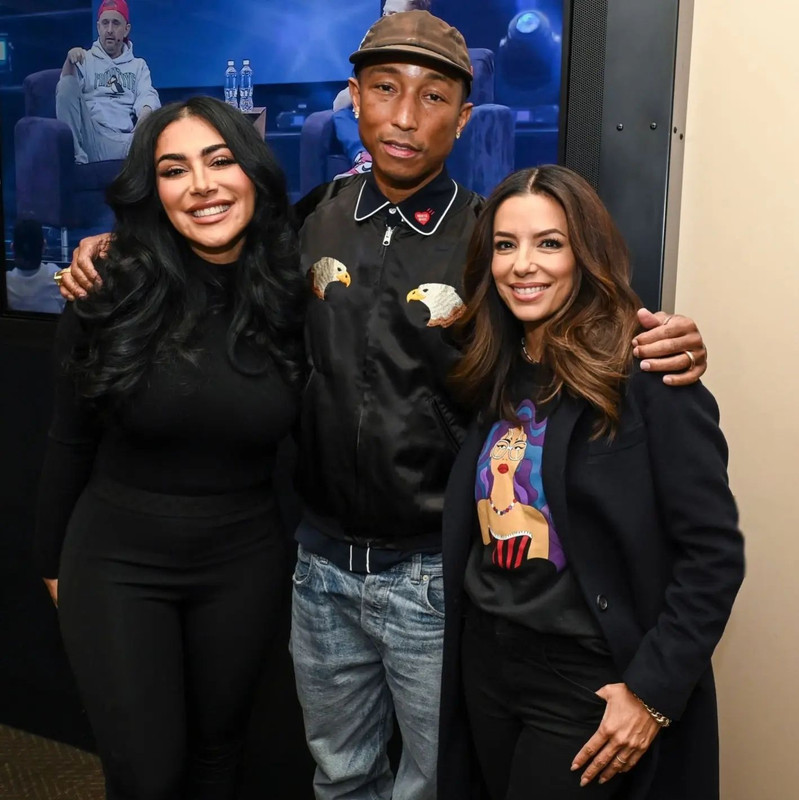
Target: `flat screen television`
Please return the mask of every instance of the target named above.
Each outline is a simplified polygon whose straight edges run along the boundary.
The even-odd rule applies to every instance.
[[[471,47],[489,50],[493,57],[493,104],[510,108],[513,120],[513,169],[556,160],[579,171],[598,189],[632,248],[635,287],[647,306],[670,308],[673,302],[692,0],[431,0],[431,10],[460,29]],[[329,108],[352,70],[347,58],[367,28],[383,11],[383,0],[353,0],[333,5],[326,0],[271,1],[241,0],[233,6],[221,0],[194,0],[189,14],[185,4],[138,0],[132,7],[131,36],[136,55],[146,58],[163,102],[202,92],[222,97],[226,59],[250,59],[254,68],[256,106],[265,108],[265,135],[286,170],[294,197],[301,196],[300,169],[303,128],[311,115]],[[0,14],[0,55],[14,41],[16,60],[0,89],[2,124],[2,207],[6,268],[0,271],[0,333],[52,329],[52,314],[10,308],[6,288],[6,274],[14,265],[13,230],[19,219],[40,221],[45,245],[42,261],[58,266],[68,263],[73,247],[83,235],[110,228],[109,215],[100,215],[89,224],[70,224],[67,215],[84,207],[69,194],[69,180],[76,170],[70,164],[49,183],[50,191],[27,191],[25,183],[33,172],[53,168],[53,152],[46,150],[23,163],[32,121],[55,126],[54,103],[29,98],[32,83],[57,76],[68,50],[75,45],[89,47],[96,36],[95,21],[99,2],[57,4],[32,0]]]

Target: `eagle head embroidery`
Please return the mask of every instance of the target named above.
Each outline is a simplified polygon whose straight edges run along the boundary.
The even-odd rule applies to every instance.
[[[324,257],[313,264],[309,271],[311,279],[311,287],[314,294],[320,299],[324,300],[326,290],[329,284],[335,281],[341,282],[348,287],[351,282],[351,278],[346,266],[337,260],[331,257]]]
[[[407,303],[413,300],[421,301],[430,310],[430,318],[427,324],[428,327],[438,326],[447,328],[466,312],[466,307],[454,288],[446,284],[436,283],[426,283],[421,285],[409,292],[406,298]]]

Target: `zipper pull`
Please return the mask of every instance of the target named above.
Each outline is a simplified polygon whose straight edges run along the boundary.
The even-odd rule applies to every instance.
[[[385,247],[389,246],[391,241],[392,236],[395,229],[394,227],[387,226],[386,230],[382,244]]]

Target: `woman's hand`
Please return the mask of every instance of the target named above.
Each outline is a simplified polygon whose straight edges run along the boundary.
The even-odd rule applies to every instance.
[[[68,301],[86,297],[88,292],[100,286],[102,282],[93,265],[93,259],[106,253],[111,240],[111,234],[105,233],[81,239],[78,246],[74,251],[72,261],[67,271],[63,271],[59,287],[61,294]]]
[[[53,602],[56,607],[58,606],[58,579],[54,579],[42,578]]]
[[[654,314],[645,309],[639,309],[638,314],[639,321],[646,331],[635,338],[632,343],[634,348],[633,353],[636,358],[642,359],[641,368],[645,371],[670,373],[663,377],[663,382],[673,386],[684,386],[695,382],[701,378],[707,368],[707,354],[702,337],[694,321],[682,315],[669,315],[661,311]]]
[[[578,753],[572,764],[572,772],[588,765],[581,778],[580,785],[585,786],[599,774],[599,783],[604,783],[620,772],[626,772],[633,768],[650,746],[660,727],[643,705],[624,683],[605,685],[595,693],[607,702],[603,718],[598,729]]]

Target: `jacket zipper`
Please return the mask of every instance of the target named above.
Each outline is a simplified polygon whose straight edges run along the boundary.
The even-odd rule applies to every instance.
[[[356,479],[360,480],[360,439],[364,410],[364,402],[362,401],[360,409],[356,437],[356,455],[355,459],[356,469]],[[386,224],[386,228],[382,242],[381,254],[381,258],[384,257],[385,249],[390,245],[396,226],[393,227]]]

